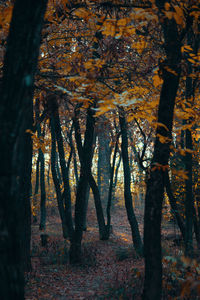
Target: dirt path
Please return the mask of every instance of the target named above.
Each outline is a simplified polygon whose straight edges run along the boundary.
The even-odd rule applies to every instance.
[[[83,264],[80,266],[70,266],[68,262],[67,251],[69,244],[63,241],[60,221],[58,217],[49,217],[46,233],[49,235],[48,248],[40,247],[40,233],[38,230],[38,225],[33,226],[32,259],[33,271],[26,276],[30,279],[26,286],[26,300],[45,299],[78,299],[120,299],[121,295],[127,295],[127,299],[132,295],[134,287],[130,282],[136,282],[135,279],[139,279],[140,275],[143,271],[143,260],[137,258],[132,247],[131,232],[124,209],[116,209],[112,220],[113,228],[113,233],[108,241],[100,241],[98,238],[98,230],[94,211],[90,210],[88,218],[88,228],[83,237]],[[135,291],[136,297],[141,292]],[[139,229],[142,231],[142,224]]]

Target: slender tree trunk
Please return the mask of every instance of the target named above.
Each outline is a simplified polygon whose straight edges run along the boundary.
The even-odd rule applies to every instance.
[[[98,187],[104,212],[106,211],[106,206],[108,197],[109,189],[110,169],[111,169],[110,164],[110,155],[111,153],[109,144],[110,142],[109,130],[108,121],[105,117],[101,117],[99,120],[98,129],[98,165],[97,163],[98,169],[97,175],[98,181]]]
[[[40,209],[40,230],[45,230],[46,228],[46,196],[45,179],[45,163],[44,154],[41,149],[39,149],[39,153],[40,167],[40,190],[41,194]]]
[[[104,234],[100,231],[105,229],[105,223],[103,215],[103,211],[101,205],[100,197],[97,185],[91,173],[92,160],[93,156],[94,129],[95,120],[93,115],[94,111],[89,107],[87,111],[87,117],[84,143],[83,147],[82,145],[79,122],[78,121],[78,109],[75,110],[74,123],[75,135],[81,166],[80,176],[77,189],[75,209],[75,230],[70,248],[70,263],[80,263],[81,259],[81,247],[82,237],[84,225],[84,214],[86,205],[86,201],[87,185],[89,181],[89,183],[94,195],[95,204],[97,213],[97,217],[99,225],[100,239]]]
[[[37,195],[39,191],[39,154],[37,159],[36,166],[36,175],[35,184],[35,188],[34,195]]]
[[[63,203],[62,195],[60,185],[59,179],[56,170],[56,143],[55,130],[54,119],[52,115],[50,122],[51,130],[51,168],[52,176],[56,192],[57,199],[58,209],[60,215],[62,226],[63,234],[63,238],[65,238],[65,240],[68,236],[67,224],[66,220],[65,209]]]
[[[144,244],[145,266],[145,277],[143,299],[148,300],[157,299],[161,299],[162,287],[162,266],[161,243],[161,221],[162,205],[164,193],[164,176],[168,165],[173,119],[174,108],[175,100],[179,83],[180,74],[181,50],[181,46],[177,25],[174,19],[170,20],[165,17],[162,24],[164,36],[166,56],[166,60],[163,64],[161,72],[162,72],[163,82],[158,110],[158,124],[162,123],[165,126],[158,126],[156,132],[156,137],[152,162],[148,175],[145,202],[144,231]],[[160,0],[156,0],[156,4],[159,8],[161,15],[164,8],[165,1]],[[161,136],[165,138],[165,142],[161,143],[160,138]]]
[[[182,235],[182,236],[185,241],[185,227],[182,219],[178,211],[177,203],[172,191],[169,177],[169,173],[167,171],[165,174],[165,186],[167,195],[169,199],[170,204],[172,212],[176,220]]]
[[[14,6],[7,43],[6,52],[4,60],[3,74],[1,90],[0,115],[0,155],[1,159],[0,174],[0,236],[1,244],[0,267],[0,300],[6,300],[11,299],[20,300],[24,299],[23,255],[20,240],[22,227],[21,226],[21,220],[25,220],[23,206],[27,204],[28,199],[20,196],[25,194],[20,189],[23,184],[22,172],[24,164],[24,149],[32,149],[25,147],[25,133],[30,127],[28,118],[32,109],[33,87],[34,76],[36,68],[39,51],[40,37],[42,23],[47,1],[23,0],[16,0]]]
[[[69,234],[69,238],[72,239],[74,230],[73,225],[72,215],[71,204],[71,194],[69,182],[68,170],[66,165],[64,149],[63,142],[62,131],[60,123],[57,100],[54,95],[49,95],[48,99],[49,103],[50,106],[51,104],[51,110],[54,120],[56,138],[57,142],[60,161],[62,176],[64,186],[63,199],[64,197],[65,210],[67,226]]]
[[[115,203],[116,198],[115,200],[115,193],[117,185],[118,178],[118,174],[122,158],[122,154],[120,153],[116,168],[114,181],[113,188],[113,207]]]
[[[135,250],[139,255],[143,255],[143,247],[141,239],[138,225],[136,217],[134,212],[132,200],[131,189],[130,185],[131,181],[130,167],[129,163],[128,150],[128,143],[127,128],[125,116],[125,112],[124,112],[123,108],[119,108],[119,120],[121,131],[122,138],[122,142],[121,147],[123,164],[124,174],[124,194],[126,210],[129,223],[131,227],[132,237],[133,242]]]
[[[112,201],[113,194],[113,190],[114,172],[115,166],[117,153],[119,149],[118,144],[119,138],[121,133],[118,133],[116,140],[114,152],[112,164],[110,178],[110,182],[108,195],[107,210],[106,208],[107,216],[107,226],[106,224],[108,237],[109,238],[111,231],[111,213],[110,213]]]

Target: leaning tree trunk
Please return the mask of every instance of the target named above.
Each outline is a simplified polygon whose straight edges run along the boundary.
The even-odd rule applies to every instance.
[[[121,146],[124,175],[124,194],[126,210],[129,223],[131,228],[133,244],[136,251],[139,255],[143,255],[143,247],[141,239],[138,225],[136,217],[134,212],[132,200],[131,189],[130,185],[131,181],[131,177],[129,161],[128,150],[128,145],[127,126],[125,117],[125,113],[123,109],[124,108],[119,108],[119,121],[121,130],[122,142]]]
[[[157,299],[161,299],[162,287],[162,266],[161,243],[161,225],[162,205],[164,193],[164,175],[168,166],[172,129],[174,108],[175,100],[179,83],[180,74],[181,50],[181,44],[177,26],[175,20],[164,18],[162,23],[165,43],[166,59],[162,66],[161,73],[162,71],[163,82],[158,110],[158,124],[156,132],[156,138],[154,146],[153,158],[148,175],[145,202],[144,229],[144,245],[145,267],[145,277],[143,299],[148,300]],[[161,14],[164,9],[164,1],[158,0],[156,2]],[[162,142],[161,144],[160,138],[162,138]]]
[[[29,124],[32,120],[29,113],[32,109],[33,88],[34,76],[38,59],[40,40],[40,36],[43,18],[45,12],[47,1],[23,0],[16,0],[14,6],[4,61],[2,84],[1,88],[0,117],[0,155],[1,159],[0,174],[0,236],[1,244],[0,267],[0,300],[6,300],[11,299],[20,300],[24,299],[23,255],[20,243],[20,238],[22,230],[21,221],[26,219],[23,213],[23,207],[28,199],[20,196],[24,195],[20,188],[23,180],[22,175],[24,161],[26,138],[25,131],[30,129]],[[24,176],[28,175],[23,173]]]

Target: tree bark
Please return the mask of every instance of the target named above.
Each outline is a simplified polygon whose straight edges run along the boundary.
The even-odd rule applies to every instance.
[[[51,107],[51,110],[52,116],[54,120],[55,131],[59,155],[63,182],[64,186],[63,199],[64,197],[65,212],[68,231],[70,240],[72,239],[74,231],[72,216],[71,201],[71,193],[69,181],[68,170],[66,165],[64,149],[63,142],[62,132],[59,115],[57,100],[55,96],[56,95],[49,95],[48,100]]]
[[[131,189],[130,185],[131,181],[130,167],[129,163],[128,148],[127,123],[126,125],[125,113],[122,107],[118,109],[119,113],[119,121],[121,130],[122,142],[121,146],[124,175],[124,194],[126,210],[129,223],[131,228],[133,244],[136,251],[139,256],[143,255],[143,247],[141,239],[138,225],[136,217],[134,212],[132,200]]]
[[[119,149],[118,143],[119,139],[121,133],[118,133],[116,139],[115,147],[113,157],[112,165],[111,169],[109,189],[108,196],[107,207],[106,211],[107,215],[107,225],[106,223],[108,238],[109,238],[111,231],[111,212],[110,214],[112,201],[113,194],[113,190],[114,172],[115,166],[117,153]]]
[[[181,60],[181,44],[176,22],[174,19],[163,18],[163,24],[162,22],[165,44],[166,58],[165,62],[163,62],[161,71],[163,79],[158,110],[158,123],[161,123],[165,126],[158,126],[156,132],[156,138],[154,146],[153,157],[147,180],[147,184],[145,202],[144,231],[144,245],[145,267],[145,277],[143,299],[148,300],[157,299],[161,299],[162,287],[162,266],[161,243],[161,221],[162,205],[164,193],[164,175],[168,166],[173,119],[174,107],[179,81],[181,68],[180,64]],[[156,3],[161,15],[164,8],[165,1],[157,0]],[[165,142],[161,143],[160,138],[161,136],[165,138]]]
[[[98,162],[97,166],[98,168],[97,172],[98,186],[99,191],[102,204],[104,212],[106,211],[106,206],[108,197],[109,189],[110,169],[111,171],[110,160],[110,156],[111,152],[109,144],[110,143],[109,128],[108,120],[104,117],[100,117],[98,124]]]
[[[41,195],[40,206],[40,230],[45,230],[46,228],[46,195],[45,178],[45,163],[44,154],[41,149],[39,149],[39,153],[40,169],[40,191]]]
[[[87,111],[87,117],[85,134],[84,145],[82,146],[81,134],[80,133],[80,128],[78,120],[78,108],[75,109],[75,115],[73,120],[75,131],[75,135],[77,147],[81,165],[81,169],[80,174],[77,190],[75,208],[75,230],[70,248],[70,263],[81,263],[81,247],[82,237],[84,226],[85,217],[84,216],[86,204],[86,198],[87,188],[88,182],[92,189],[94,196],[95,203],[99,228],[100,238],[104,237],[105,224],[101,202],[99,193],[98,188],[94,179],[91,173],[91,169],[93,156],[94,128],[95,121],[94,116],[94,112],[90,106]]]
[[[23,206],[26,205],[28,200],[24,198],[24,193],[19,189],[22,187],[24,162],[25,148],[26,130],[31,129],[29,125],[33,118],[29,119],[32,108],[33,88],[34,76],[38,59],[40,40],[40,36],[43,18],[45,12],[47,1],[23,0],[16,0],[14,6],[7,43],[6,53],[4,60],[3,74],[1,91],[0,114],[0,155],[1,159],[0,176],[0,238],[1,242],[0,269],[0,297],[2,300],[13,299],[20,300],[24,299],[23,257],[20,241],[22,226],[21,220],[25,220]],[[29,158],[27,158],[28,165]]]
[[[68,236],[67,224],[66,220],[65,209],[63,203],[62,195],[60,185],[60,183],[57,172],[56,171],[56,145],[55,128],[54,119],[52,115],[51,117],[50,123],[51,129],[51,168],[52,176],[56,192],[57,199],[58,209],[60,215],[62,226],[63,234],[63,238],[65,238],[65,240]]]

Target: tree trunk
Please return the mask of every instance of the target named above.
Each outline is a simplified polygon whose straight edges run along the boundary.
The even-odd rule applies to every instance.
[[[128,145],[127,126],[125,117],[125,113],[123,109],[124,108],[119,108],[119,121],[121,130],[122,140],[121,148],[124,173],[124,194],[126,210],[129,223],[131,227],[132,237],[134,247],[139,256],[143,255],[143,247],[141,239],[138,225],[136,217],[134,212],[132,200],[131,189],[130,185],[131,181],[130,167],[129,163],[128,150]]]
[[[161,243],[161,221],[162,205],[164,193],[164,175],[168,166],[173,119],[174,108],[175,100],[179,83],[180,73],[181,51],[181,44],[179,40],[179,34],[175,20],[164,18],[162,23],[165,43],[166,59],[162,66],[161,73],[162,71],[163,82],[158,110],[158,124],[162,124],[165,126],[158,126],[156,132],[156,137],[152,162],[148,175],[145,202],[144,229],[144,245],[145,267],[145,277],[143,299],[148,300],[157,299],[161,299],[162,287],[162,266]],[[156,3],[162,15],[165,1],[157,0]],[[165,143],[161,143],[160,139],[161,135],[165,139]]]
[[[40,230],[45,230],[46,228],[46,196],[45,179],[45,163],[44,154],[41,149],[39,149],[39,153],[40,167],[40,191],[41,195],[40,208]]]
[[[99,224],[100,237],[103,236],[103,232],[100,231],[105,229],[105,223],[98,188],[91,173],[92,160],[93,156],[94,129],[95,120],[93,115],[94,111],[89,107],[87,111],[87,117],[85,134],[84,145],[82,145],[79,122],[78,121],[78,108],[76,108],[73,122],[75,130],[75,135],[81,166],[80,176],[77,189],[75,208],[75,230],[70,248],[70,263],[81,263],[81,244],[84,225],[86,201],[87,186],[89,181],[90,186],[92,189],[94,196],[98,222]]]
[[[55,130],[54,119],[52,115],[51,117],[50,123],[51,129],[51,168],[52,176],[56,192],[57,199],[58,209],[60,215],[62,226],[63,234],[63,238],[67,239],[68,235],[67,225],[65,211],[63,203],[62,195],[60,185],[60,183],[57,172],[56,171],[56,143]]]
[[[98,187],[102,204],[104,212],[106,211],[106,206],[108,197],[109,189],[110,169],[111,169],[110,164],[110,147],[109,145],[110,141],[108,121],[105,117],[101,117],[99,120],[98,129],[98,169],[97,175],[98,181]]]
[[[185,132],[185,147],[187,151],[185,157],[184,156],[185,169],[188,178],[185,181],[185,188],[186,192],[185,197],[185,210],[186,222],[185,247],[185,256],[192,257],[193,257],[193,221],[194,207],[193,184],[193,159],[191,151],[193,150],[193,144],[192,140],[191,129],[186,129]],[[186,104],[188,107],[194,103],[192,103],[193,93],[193,87],[191,75],[192,73],[192,67],[190,62],[188,60],[187,65],[188,69],[187,67],[188,72],[186,80],[186,98],[187,104]],[[192,46],[191,29],[190,30],[187,34],[187,39],[188,45]],[[191,121],[191,119],[184,121],[184,123],[190,125]]]
[[[116,201],[115,197],[115,193],[117,185],[118,178],[118,174],[122,158],[122,156],[120,152],[119,157],[116,168],[114,181],[113,188],[113,207],[115,204],[115,199]]]
[[[115,166],[117,153],[119,149],[118,144],[119,138],[121,133],[118,133],[116,140],[114,152],[112,165],[111,169],[109,189],[107,205],[106,214],[107,212],[107,223],[106,227],[107,227],[108,238],[109,238],[111,231],[111,216],[110,212],[111,208],[113,194],[113,190],[114,172]]]
[[[1,159],[0,176],[0,236],[1,244],[0,267],[0,300],[6,300],[11,299],[20,300],[24,299],[23,256],[20,240],[22,230],[22,226],[21,220],[27,220],[23,214],[24,212],[23,208],[27,203],[28,199],[24,199],[24,192],[19,190],[23,185],[23,175],[24,159],[26,150],[31,151],[32,148],[26,147],[25,134],[26,130],[31,129],[29,125],[33,118],[27,120],[30,116],[32,110],[33,84],[39,51],[40,39],[43,18],[46,7],[47,1],[21,0],[16,0],[14,6],[7,43],[6,53],[4,60],[3,74],[1,90],[0,115],[0,155]],[[27,157],[27,167],[29,164],[29,154]]]
[[[56,95],[49,95],[48,100],[51,107],[52,116],[54,120],[55,131],[58,148],[59,155],[61,168],[63,184],[64,184],[64,190],[63,195],[65,207],[65,211],[67,226],[70,240],[71,238],[72,240],[74,230],[73,225],[72,215],[71,204],[71,193],[70,189],[68,172],[66,164],[65,157],[63,142],[62,132],[59,115],[58,108],[57,100],[55,96]]]
[[[176,220],[182,235],[182,236],[185,241],[185,227],[182,219],[178,211],[177,203],[172,191],[169,177],[169,173],[167,171],[165,174],[165,186],[167,195],[169,199],[170,204],[172,212]]]

